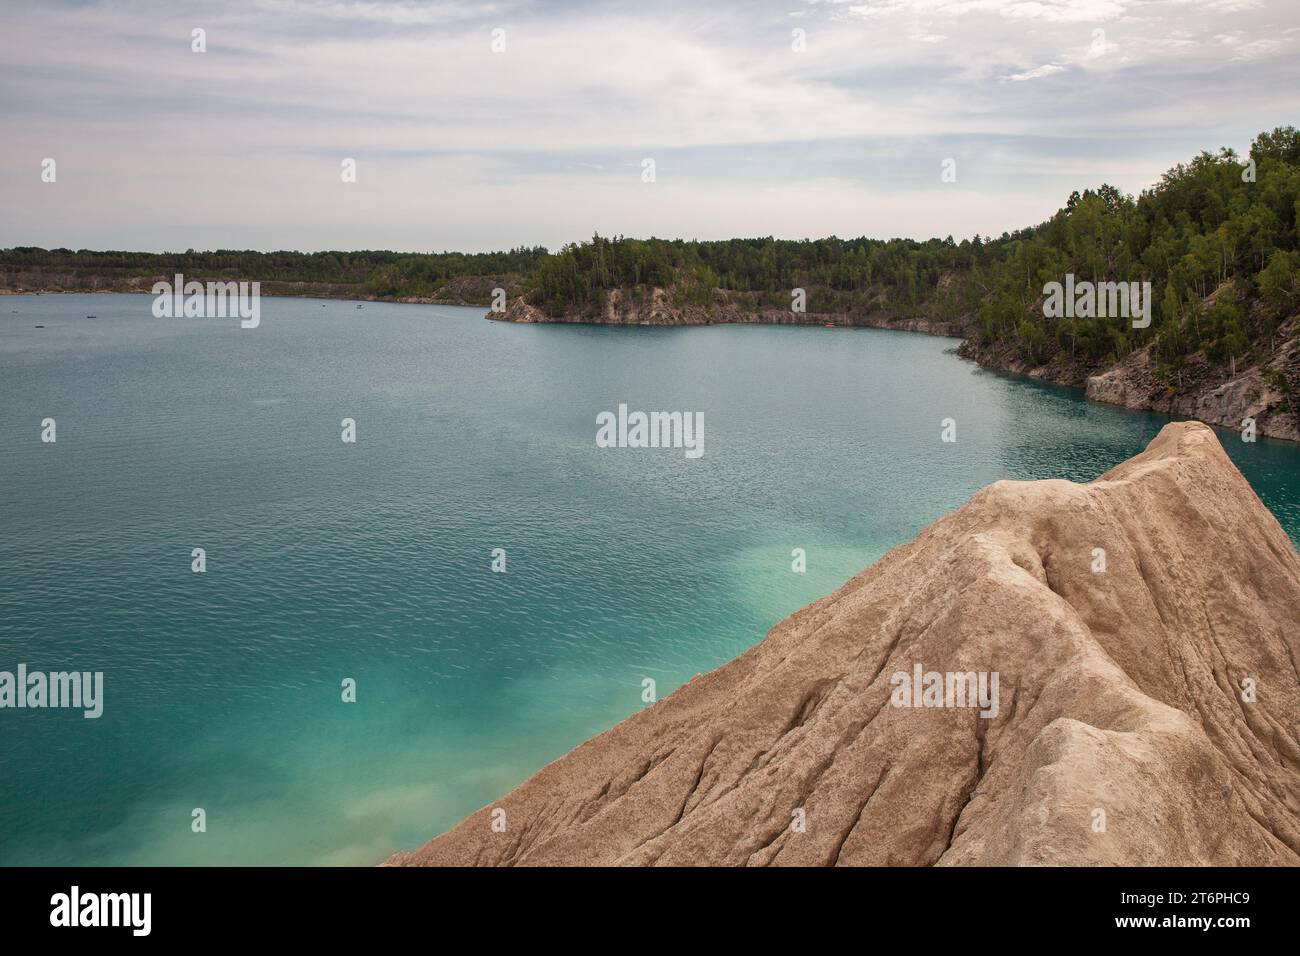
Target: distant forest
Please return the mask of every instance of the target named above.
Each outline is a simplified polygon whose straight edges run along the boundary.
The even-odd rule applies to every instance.
[[[43,289],[122,287],[142,278],[168,278],[178,273],[197,280],[231,279],[283,284],[305,284],[350,287],[357,293],[382,298],[433,296],[452,279],[469,276],[520,278],[534,273],[548,254],[544,247],[513,249],[507,252],[467,253],[452,252],[420,254],[379,251],[301,253],[290,251],[265,252],[227,250],[175,253],[150,253],[17,247],[0,251],[0,275],[6,288],[16,288],[23,278]]]
[[[1149,342],[1163,367],[1175,371],[1187,355],[1203,350],[1213,362],[1232,362],[1257,347],[1272,352],[1279,327],[1300,307],[1300,251],[1296,236],[1300,197],[1300,134],[1291,126],[1258,135],[1245,159],[1228,149],[1204,153],[1167,171],[1158,184],[1134,198],[1109,185],[1071,194],[1064,207],[1045,223],[994,238],[910,240],[830,239],[791,241],[768,238],[705,242],[594,238],[546,257],[527,285],[527,300],[551,314],[599,310],[610,288],[662,287],[671,290],[677,304],[708,305],[717,289],[754,294],[755,303],[789,309],[791,288],[806,288],[810,313],[884,311],[899,316],[962,321],[984,347],[1000,349],[1030,365],[1082,363],[1093,367],[1109,365]],[[1150,281],[1153,297],[1151,326],[1140,331],[1109,318],[1046,319],[1042,312],[1043,286],[1067,273],[1088,281]]]
[[[1300,196],[1300,134],[1290,125],[1257,136],[1245,158],[1228,149],[1203,153],[1165,173],[1159,183],[1134,198],[1109,185],[1074,193],[1049,221],[1011,233],[962,240],[846,239],[694,241],[595,237],[551,253],[540,247],[481,254],[364,252],[272,253],[227,251],[156,254],[15,248],[0,251],[0,281],[10,289],[57,275],[59,288],[106,287],[141,276],[248,279],[329,285],[379,298],[436,297],[461,277],[491,277],[552,316],[595,313],[613,288],[641,295],[664,288],[674,304],[708,307],[722,290],[756,309],[789,309],[792,288],[805,288],[810,314],[881,312],[902,318],[924,317],[962,324],[979,348],[998,352],[1003,364],[1102,367],[1120,360],[1137,348],[1151,345],[1163,373],[1175,374],[1188,356],[1200,351],[1214,363],[1234,363],[1252,353],[1272,353],[1279,330],[1300,308],[1300,245],[1296,237]],[[1150,281],[1153,324],[1142,330],[1108,318],[1044,318],[1043,285],[1068,273],[1092,281]],[[486,305],[488,285],[479,282],[474,298]]]

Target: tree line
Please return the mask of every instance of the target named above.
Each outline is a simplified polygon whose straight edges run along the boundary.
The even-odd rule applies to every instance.
[[[372,296],[391,297],[431,295],[448,280],[464,276],[495,276],[503,279],[530,275],[549,254],[544,247],[522,247],[502,252],[476,253],[402,253],[386,251],[318,252],[226,250],[155,253],[17,247],[0,251],[0,270],[7,286],[14,287],[18,276],[61,276],[73,287],[109,284],[150,276],[169,278],[178,272],[188,278],[293,283],[315,283],[354,287]]]
[[[793,288],[805,288],[810,312],[885,312],[898,316],[964,321],[977,344],[1032,365],[1095,368],[1119,361],[1136,349],[1150,344],[1162,371],[1175,376],[1192,353],[1203,352],[1213,363],[1235,363],[1251,353],[1273,353],[1280,327],[1300,308],[1300,249],[1297,242],[1297,206],[1300,201],[1300,134],[1290,126],[1259,134],[1245,158],[1228,149],[1203,153],[1167,171],[1156,185],[1134,198],[1109,185],[1074,193],[1049,221],[994,238],[909,240],[849,239],[786,240],[771,238],[696,241],[594,237],[544,258],[525,285],[527,299],[552,315],[598,312],[610,289],[666,289],[677,304],[709,305],[718,289],[743,295],[756,308],[789,308]],[[1151,282],[1151,326],[1142,330],[1108,316],[1046,318],[1043,311],[1044,286],[1069,274],[1091,282]]]
[[[1300,134],[1290,125],[1258,135],[1245,158],[1228,149],[1203,153],[1168,170],[1157,184],[1134,198],[1109,185],[1074,193],[1047,222],[996,237],[908,239],[837,238],[789,240],[770,237],[707,241],[593,237],[551,253],[539,246],[492,253],[300,252],[215,251],[154,254],[22,247],[0,251],[0,272],[12,288],[14,274],[45,271],[100,278],[147,275],[342,284],[379,297],[432,296],[443,283],[464,275],[510,279],[530,303],[555,316],[598,312],[616,287],[645,297],[652,288],[664,289],[675,304],[708,308],[722,291],[751,309],[790,308],[792,289],[805,288],[809,312],[925,317],[964,324],[974,344],[1024,363],[1087,370],[1119,361],[1138,348],[1150,345],[1162,373],[1176,377],[1193,353],[1230,367],[1251,354],[1272,354],[1281,328],[1300,309],[1300,245],[1297,241],[1297,207],[1300,202]],[[1108,316],[1046,318],[1043,313],[1044,286],[1069,274],[1091,282],[1150,282],[1152,323],[1142,330]]]
[[[1300,308],[1300,253],[1297,241],[1297,214],[1300,201],[1300,137],[1293,126],[1258,135],[1244,159],[1229,149],[1203,153],[1167,171],[1157,185],[1132,198],[1107,185],[1070,196],[1065,207],[1026,237],[997,244],[995,261],[973,273],[979,293],[977,334],[984,343],[1000,344],[1031,363],[1106,365],[1122,359],[1135,349],[1149,344],[1162,370],[1176,375],[1191,354],[1202,351],[1214,363],[1233,363],[1252,352],[1272,354],[1280,327]],[[1041,307],[1043,285],[1068,273],[1090,281],[1149,281],[1153,292],[1151,326],[1143,330],[1107,317],[1045,319]]]

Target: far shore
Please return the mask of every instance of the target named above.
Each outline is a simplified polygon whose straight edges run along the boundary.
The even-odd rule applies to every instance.
[[[442,299],[415,296],[401,297],[387,297],[348,293],[331,294],[326,292],[316,291],[309,293],[264,290],[259,293],[267,297],[274,297],[364,302],[383,302],[401,304],[434,305],[450,305],[468,307],[488,307],[491,302]],[[66,289],[22,289],[0,288],[0,296],[107,294],[152,296],[151,291],[140,289],[88,288]]]

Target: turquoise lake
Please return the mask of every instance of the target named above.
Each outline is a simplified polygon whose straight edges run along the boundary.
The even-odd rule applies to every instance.
[[[372,864],[436,835],[575,745],[642,707],[642,680],[655,679],[659,696],[754,645],[779,618],[820,597],[997,478],[1088,480],[1141,450],[1167,419],[1084,402],[1077,394],[983,371],[950,353],[957,341],[890,331],[783,327],[618,328],[485,322],[482,309],[263,298],[260,328],[243,330],[234,319],[154,319],[146,295],[0,296],[0,669],[104,671],[104,715],[89,721],[77,710],[0,710],[0,864]],[[618,408],[703,412],[705,456],[691,461],[679,449],[597,449],[596,414]],[[1232,457],[1295,541],[1300,539],[1300,448],[1219,432]],[[940,442],[941,419],[956,419],[958,442]],[[357,443],[340,441],[342,418],[356,419]],[[41,442],[42,419],[57,420],[57,443]],[[206,549],[206,573],[191,572],[192,548]],[[791,572],[793,548],[806,549],[807,573]],[[506,549],[507,573],[490,570],[494,548]],[[192,809],[205,809],[206,833],[191,832]],[[341,701],[343,679],[356,680],[357,702]]]

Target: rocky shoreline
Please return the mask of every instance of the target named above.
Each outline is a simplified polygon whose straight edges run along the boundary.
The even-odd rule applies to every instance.
[[[1081,390],[1089,400],[1136,410],[1151,411],[1177,417],[1193,419],[1241,433],[1247,420],[1254,420],[1256,435],[1300,442],[1300,409],[1296,408],[1297,397],[1285,392],[1279,383],[1300,378],[1300,337],[1294,320],[1282,329],[1281,346],[1268,362],[1238,367],[1234,376],[1226,378],[1202,358],[1192,362],[1181,372],[1181,388],[1172,387],[1158,375],[1150,347],[1139,349],[1105,371],[1094,374],[1082,369],[1024,365],[992,350],[982,349],[968,338],[957,353],[987,368]]]
[[[1259,435],[1300,442],[1300,416],[1284,410],[1288,399],[1267,374],[1267,369],[1257,366],[1244,370],[1230,381],[1190,394],[1169,392],[1152,382],[1150,356],[1143,351],[1100,375],[1089,377],[1085,386],[1088,399],[1138,409],[1148,409],[1178,417],[1187,417],[1239,431],[1247,419],[1255,420]],[[1300,351],[1293,340],[1279,363],[1294,367],[1300,359]]]
[[[944,337],[964,338],[970,333],[966,323],[939,321],[916,317],[904,317],[886,312],[817,312],[795,313],[788,309],[766,308],[753,309],[721,296],[711,306],[680,306],[669,304],[664,290],[657,290],[649,303],[633,303],[619,290],[611,290],[603,311],[592,313],[570,313],[560,316],[549,315],[519,297],[510,299],[504,312],[489,312],[485,317],[492,320],[520,323],[579,324],[644,326],[682,326],[728,324],[791,325],[826,325],[879,328],[918,332]]]

